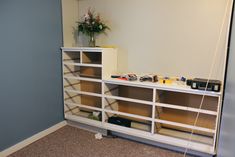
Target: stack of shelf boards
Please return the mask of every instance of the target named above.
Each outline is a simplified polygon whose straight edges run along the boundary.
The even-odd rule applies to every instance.
[[[205,153],[216,154],[217,127],[220,116],[221,104],[221,92],[214,92],[195,90],[182,84],[178,85],[177,84],[167,85],[156,83],[133,81],[126,81],[109,78],[111,74],[117,73],[117,55],[115,49],[91,48],[62,48],[63,53],[64,89],[65,119],[76,121],[110,130],[116,131],[130,135],[148,139],[163,143],[181,147],[189,147],[189,149],[200,151]],[[131,120],[132,124],[130,128],[108,123],[108,119],[113,116],[117,116]],[[89,111],[90,113],[97,111],[101,113],[101,117],[100,121],[94,120],[81,111]],[[197,123],[194,127],[194,123],[197,112],[201,112]],[[203,95],[205,95],[202,109],[198,109]],[[193,129],[194,133],[190,142],[188,140]]]

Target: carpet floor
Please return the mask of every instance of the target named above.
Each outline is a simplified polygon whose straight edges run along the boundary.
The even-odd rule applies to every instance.
[[[69,126],[65,126],[57,131],[35,142],[24,148],[7,157],[183,157],[183,154],[182,154],[168,150],[163,149],[156,147],[120,138],[115,138],[105,137],[100,140],[95,139],[94,133],[93,133]]]

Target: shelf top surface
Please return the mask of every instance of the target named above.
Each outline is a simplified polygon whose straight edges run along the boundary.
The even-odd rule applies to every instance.
[[[101,51],[105,49],[114,49],[116,48],[111,48],[97,47],[62,47],[60,48],[64,51],[92,51],[90,52],[95,51]]]
[[[136,86],[146,88],[155,88],[161,90],[173,91],[178,92],[188,93],[192,94],[205,95],[210,96],[214,96],[216,97],[221,96],[221,92],[206,91],[204,90],[191,89],[191,87],[184,84],[177,83],[177,82],[171,84],[167,84],[155,83],[149,82],[131,81],[121,80],[113,78],[110,78],[102,80],[106,83],[110,83],[124,85]]]

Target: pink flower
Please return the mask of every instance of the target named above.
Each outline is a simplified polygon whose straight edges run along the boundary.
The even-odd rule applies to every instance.
[[[85,21],[90,19],[90,15],[88,13],[84,15],[84,19]]]

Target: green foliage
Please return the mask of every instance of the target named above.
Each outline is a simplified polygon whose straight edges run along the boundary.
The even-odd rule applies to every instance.
[[[81,22],[77,22],[78,24],[78,32],[80,32],[90,36],[92,34],[96,33],[98,34],[106,32],[104,31],[111,28],[109,28],[109,27],[100,20],[100,18],[99,14],[95,14],[95,12],[92,12],[89,8],[88,11],[82,18],[82,21]]]

